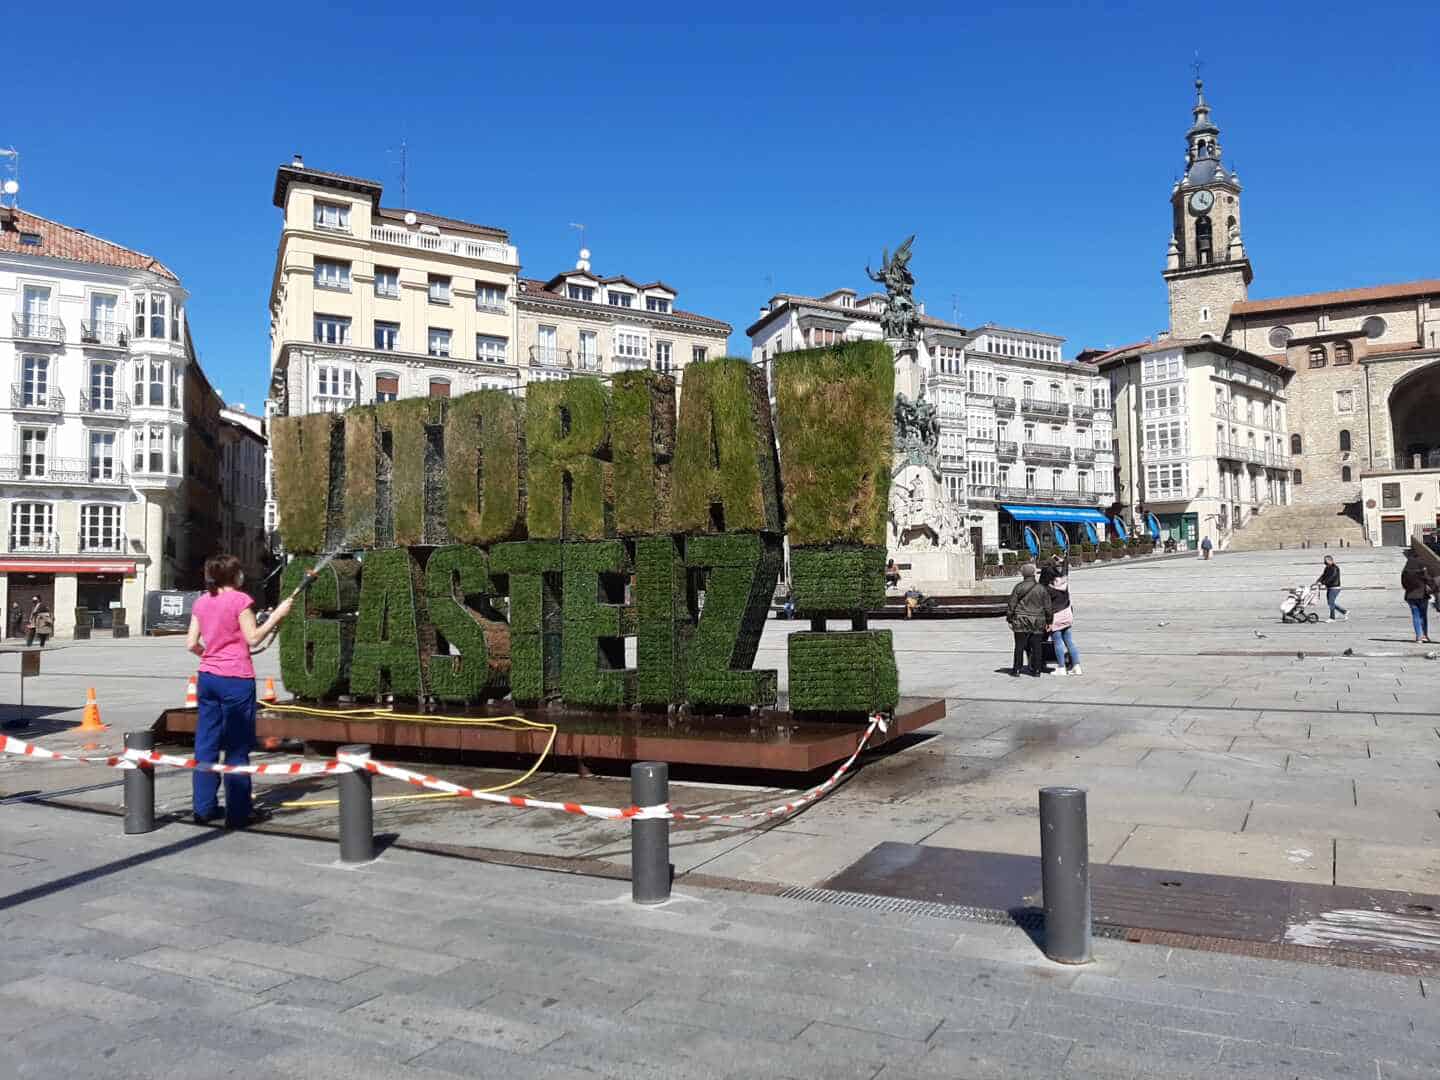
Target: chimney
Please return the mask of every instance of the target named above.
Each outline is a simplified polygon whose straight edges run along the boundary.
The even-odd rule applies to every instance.
[[[302,155],[298,152],[294,154],[291,165],[295,168],[305,168]]]
[[[918,314],[923,317],[926,313],[926,304],[922,301],[918,303],[917,308]]]

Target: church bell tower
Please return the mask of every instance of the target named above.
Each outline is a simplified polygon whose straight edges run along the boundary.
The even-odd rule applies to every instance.
[[[1185,176],[1172,188],[1172,232],[1163,275],[1168,285],[1171,336],[1179,339],[1224,338],[1232,305],[1246,298],[1253,273],[1241,239],[1240,199],[1241,187],[1234,170],[1227,171],[1222,162],[1218,127],[1214,124],[1203,91],[1203,82],[1197,77],[1195,84],[1194,122],[1186,134],[1187,146]]]

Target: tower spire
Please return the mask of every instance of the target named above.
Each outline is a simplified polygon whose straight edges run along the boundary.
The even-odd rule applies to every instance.
[[[1194,81],[1195,103],[1192,109],[1193,122],[1186,134],[1187,147],[1186,156],[1186,181],[1190,183],[1203,183],[1213,178],[1220,169],[1221,151],[1219,140],[1219,129],[1212,119],[1210,106],[1205,98],[1203,80],[1199,77],[1200,63],[1197,58],[1195,65],[1196,77]]]

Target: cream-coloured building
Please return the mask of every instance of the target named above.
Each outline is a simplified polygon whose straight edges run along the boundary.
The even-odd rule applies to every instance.
[[[590,271],[589,252],[583,248],[576,267],[544,281],[522,278],[515,299],[519,349],[524,381],[567,378],[573,373],[607,374],[647,368],[674,375],[683,384],[683,369],[691,362],[725,355],[731,327],[725,322],[676,308],[677,290],[661,281],[640,283],[623,276],[599,276]]]
[[[1287,386],[1295,373],[1284,365],[1214,340],[1161,341],[1103,354],[1094,365],[1108,379],[1115,409],[1116,487],[1134,528],[1147,529],[1154,514],[1162,537],[1195,546],[1207,536],[1218,546],[1267,507],[1288,505],[1291,498]]]
[[[1379,470],[1362,474],[1361,480],[1364,528],[1373,545],[1400,546],[1408,544],[1414,535],[1432,536],[1440,531],[1440,467],[1400,470]]]
[[[0,559],[0,607],[38,594],[51,606],[59,636],[72,632],[77,605],[92,613],[92,622],[108,625],[112,608],[124,606],[131,626],[139,626],[144,592],[173,585],[175,548],[184,531],[183,483],[186,473],[184,388],[188,364],[194,363],[186,321],[187,292],[172,271],[150,256],[14,207],[0,207],[0,365],[10,372],[9,387],[0,401],[0,514],[5,524],[4,554]]]

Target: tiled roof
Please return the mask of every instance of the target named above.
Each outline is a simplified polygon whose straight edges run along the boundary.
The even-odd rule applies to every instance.
[[[414,213],[419,224],[432,224],[450,229],[454,231],[469,232],[492,238],[508,241],[509,233],[502,228],[474,223],[420,211],[412,211],[398,208],[380,207],[377,211],[377,216],[388,221],[394,221],[404,224],[406,213]]]
[[[1109,366],[1147,354],[1178,348],[1185,349],[1203,348],[1229,358],[1236,359],[1264,368],[1270,368],[1277,374],[1282,374],[1288,377],[1294,375],[1294,369],[1275,358],[1253,353],[1217,340],[1205,338],[1182,339],[1173,337],[1152,341],[1147,341],[1108,352],[1090,361],[1098,368]]]
[[[355,191],[366,196],[377,205],[383,186],[376,181],[311,168],[293,162],[277,168],[273,199],[274,206],[284,209],[286,190],[291,182],[309,183],[338,189]]]
[[[1325,307],[1382,300],[1390,300],[1429,295],[1440,295],[1440,280],[1428,279],[1413,282],[1308,294],[1262,300],[1248,300],[1234,304],[1231,309],[1232,314],[1253,314],[1288,311],[1316,307]]]
[[[826,310],[852,318],[874,321],[880,320],[880,312],[857,306],[848,307],[828,303],[818,298],[784,293],[774,295],[771,301],[772,307],[763,313],[758,320],[747,329],[746,334],[752,334],[783,309],[786,304],[801,304]],[[918,320],[923,327],[967,333],[964,327],[927,315],[921,315]],[[835,295],[840,291],[851,292],[851,290],[837,290],[828,295]],[[869,300],[874,296],[864,298]]]
[[[16,208],[5,213],[6,221],[0,223],[0,252],[49,258],[151,272],[166,279],[178,282],[178,277],[167,267],[151,256],[102,239],[82,230],[60,224]],[[39,244],[22,243],[22,235],[39,235]]]
[[[646,318],[663,318],[672,317],[706,325],[722,330],[728,334],[732,329],[729,323],[691,312],[675,309],[668,313],[660,313],[639,309],[614,308],[594,302],[572,300],[548,288],[547,283],[536,279],[520,278],[521,297],[529,296],[541,299],[600,308],[608,312],[621,311],[632,311],[638,316]]]

